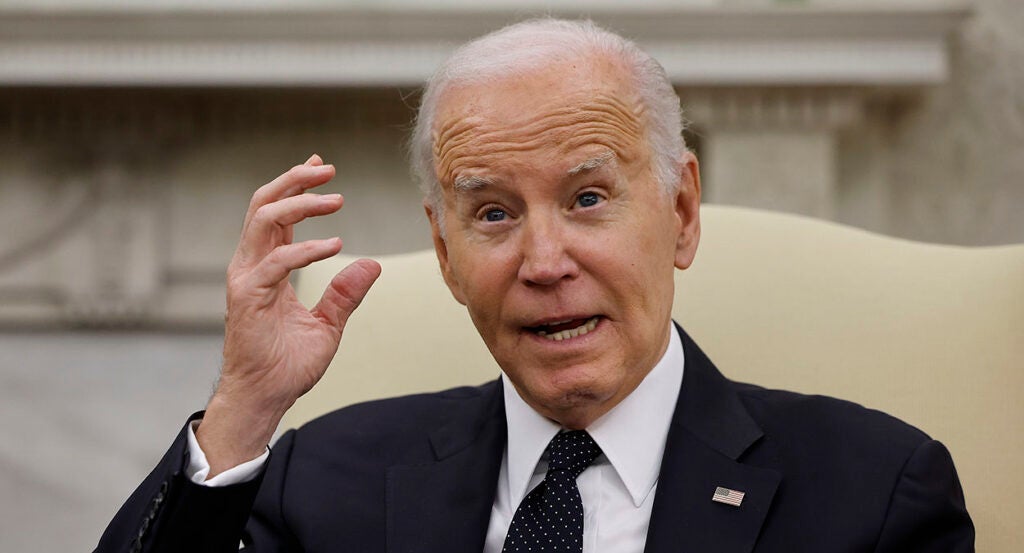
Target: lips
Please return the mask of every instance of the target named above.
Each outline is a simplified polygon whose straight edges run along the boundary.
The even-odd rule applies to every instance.
[[[526,327],[526,330],[534,333],[543,338],[553,341],[560,341],[584,335],[595,329],[601,316],[593,316],[588,318],[574,318],[552,321],[537,325]]]

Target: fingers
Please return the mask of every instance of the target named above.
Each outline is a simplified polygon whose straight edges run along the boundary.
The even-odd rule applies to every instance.
[[[239,251],[243,261],[254,263],[278,247],[291,242],[291,226],[309,217],[325,215],[338,211],[343,206],[343,197],[339,194],[320,195],[307,193],[282,199],[259,208],[253,215],[249,223],[243,232],[239,245]]]
[[[254,214],[263,206],[281,199],[297,195],[309,189],[323,184],[331,180],[335,175],[335,169],[333,165],[324,165],[320,157],[314,154],[305,164],[295,166],[269,183],[258,189],[252,197],[243,225],[243,229],[247,228]]]
[[[314,315],[324,320],[341,331],[344,327],[349,317],[362,301],[372,285],[381,274],[381,266],[375,261],[368,259],[359,259],[346,267],[334,277],[317,304],[312,311]]]
[[[340,238],[328,238],[330,239],[312,240],[280,246],[275,248],[261,260],[251,274],[252,286],[268,288],[276,286],[287,278],[291,271],[307,266],[312,263],[335,255],[341,250],[342,242]]]

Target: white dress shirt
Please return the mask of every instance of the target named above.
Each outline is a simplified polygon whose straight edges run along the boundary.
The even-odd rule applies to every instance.
[[[577,479],[584,510],[583,552],[588,553],[641,553],[644,549],[657,482],[668,433],[683,377],[684,356],[678,332],[671,326],[669,344],[663,356],[639,386],[617,406],[589,426],[587,430],[602,450],[602,454]],[[528,493],[542,481],[547,469],[547,460],[542,458],[546,446],[562,427],[529,408],[503,373],[503,387],[508,433],[483,553],[500,553],[515,510]],[[188,445],[190,456],[187,475],[195,483],[210,486],[223,486],[248,481],[256,477],[268,457],[267,453],[206,480],[210,467],[194,435],[198,420],[189,428]]]

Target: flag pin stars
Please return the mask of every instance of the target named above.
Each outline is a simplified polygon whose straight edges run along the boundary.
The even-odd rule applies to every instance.
[[[721,487],[716,487],[715,491],[712,497],[712,501],[713,501],[739,507],[741,504],[745,494],[744,492]]]

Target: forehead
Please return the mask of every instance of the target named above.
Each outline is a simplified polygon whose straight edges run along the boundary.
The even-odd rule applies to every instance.
[[[517,163],[536,164],[550,160],[570,167],[597,153],[611,151],[620,162],[629,162],[642,152],[643,109],[627,71],[618,64],[599,58],[589,58],[552,63],[514,75],[454,86],[443,93],[439,101],[433,126],[434,161],[438,179],[448,188],[457,177],[469,171],[494,169]]]

